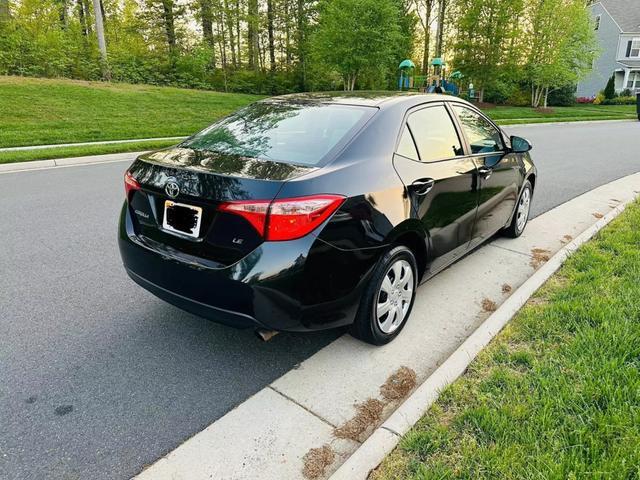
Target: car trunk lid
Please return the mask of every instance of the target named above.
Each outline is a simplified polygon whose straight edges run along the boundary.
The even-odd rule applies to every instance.
[[[185,148],[174,148],[143,155],[130,167],[129,172],[141,187],[130,193],[129,201],[136,234],[151,247],[169,255],[178,256],[213,267],[223,267],[237,261],[254,250],[264,241],[262,233],[257,231],[246,219],[232,213],[220,211],[220,204],[233,201],[274,200],[285,181],[315,170],[315,168]]]

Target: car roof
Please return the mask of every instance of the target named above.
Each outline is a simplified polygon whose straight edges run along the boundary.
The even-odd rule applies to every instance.
[[[416,92],[369,91],[355,91],[351,92],[326,92],[298,93],[273,97],[263,100],[263,102],[308,103],[340,104],[383,108],[387,106],[402,104],[408,107],[415,105],[432,101],[442,101],[451,100],[460,101],[466,103],[464,100],[449,95],[432,93],[428,94]]]

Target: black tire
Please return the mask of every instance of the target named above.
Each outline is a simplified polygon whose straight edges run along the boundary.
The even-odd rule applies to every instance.
[[[370,283],[363,294],[355,320],[350,329],[351,335],[367,343],[374,345],[383,345],[390,342],[402,331],[410,316],[415,299],[417,284],[417,263],[411,250],[405,246],[401,245],[393,247],[380,257],[376,266]],[[377,311],[377,306],[383,283],[392,266],[400,260],[405,260],[409,265],[412,272],[412,294],[408,308],[399,325],[390,333],[385,333],[381,328],[378,322]]]
[[[527,211],[527,216],[524,225],[520,226],[518,224],[518,217],[519,207],[526,193],[524,192],[528,192],[529,198],[529,205],[532,198],[533,193],[533,189],[531,184],[527,179],[523,186],[520,194],[509,226],[502,230],[502,234],[507,237],[512,238],[518,238],[522,234],[525,229],[528,222],[529,216],[529,211]]]

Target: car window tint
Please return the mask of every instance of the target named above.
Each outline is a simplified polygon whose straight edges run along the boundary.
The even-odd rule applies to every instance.
[[[418,151],[423,162],[427,162],[455,157],[463,154],[462,146],[448,112],[444,106],[435,106],[419,110],[411,114],[408,119],[408,124],[414,136]]]
[[[411,159],[415,160],[419,160],[419,158],[414,141],[408,127],[406,125],[404,129],[397,150],[398,154]]]
[[[468,108],[455,105],[454,109],[460,121],[463,130],[469,142],[472,154],[487,153],[502,151],[503,147],[500,133],[495,127],[478,113]]]
[[[319,165],[341,141],[346,141],[376,112],[375,108],[316,103],[264,101],[252,104],[230,115],[183,142],[180,146],[230,155],[303,165]]]

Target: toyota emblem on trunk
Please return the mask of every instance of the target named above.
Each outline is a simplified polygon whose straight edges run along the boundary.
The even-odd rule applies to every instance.
[[[175,180],[171,179],[169,179],[165,185],[165,191],[168,196],[172,198],[176,198],[178,196],[180,192],[180,188],[178,184]]]

